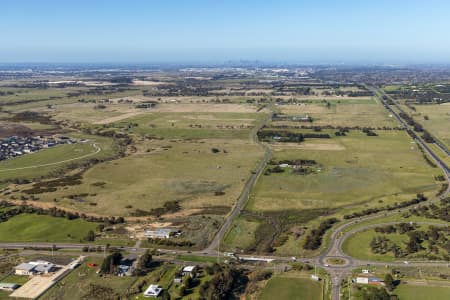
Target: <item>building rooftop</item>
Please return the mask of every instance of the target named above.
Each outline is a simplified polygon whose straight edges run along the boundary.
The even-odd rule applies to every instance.
[[[157,285],[152,285],[154,284],[150,285],[144,293],[144,296],[149,296],[156,297],[161,293],[162,289]]]
[[[183,268],[183,272],[192,272],[195,268],[195,266],[187,266]]]
[[[26,263],[23,263],[19,264],[19,265],[15,267],[15,269],[28,271],[32,270],[35,266],[34,264]]]

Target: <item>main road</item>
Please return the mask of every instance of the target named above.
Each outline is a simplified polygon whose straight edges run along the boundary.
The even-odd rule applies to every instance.
[[[236,203],[222,225],[209,245],[203,252],[211,254],[216,251],[220,251],[219,246],[225,235],[228,231],[233,221],[240,213],[245,206],[249,198],[252,189],[257,180],[264,170],[272,155],[271,149],[265,144],[260,142],[257,135],[258,131],[268,123],[272,118],[273,113],[271,112],[259,125],[254,127],[251,133],[251,139],[257,144],[264,148],[264,155],[262,159],[259,163],[257,167],[253,172],[251,177],[247,182]]]

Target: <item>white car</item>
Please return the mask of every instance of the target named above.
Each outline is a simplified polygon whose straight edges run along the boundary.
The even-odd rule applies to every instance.
[[[405,264],[409,264],[409,262],[407,261],[402,262]]]

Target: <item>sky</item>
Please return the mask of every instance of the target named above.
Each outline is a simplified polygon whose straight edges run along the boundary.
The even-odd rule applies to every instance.
[[[268,62],[303,63],[450,63],[450,0],[378,0],[374,1],[354,0],[272,0],[106,0],[0,0],[0,63],[25,62],[119,62],[176,63],[180,62],[213,63],[241,60],[256,60]]]

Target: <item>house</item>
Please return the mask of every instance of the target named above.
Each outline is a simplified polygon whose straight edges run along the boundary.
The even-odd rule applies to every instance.
[[[46,274],[54,272],[56,270],[56,266],[55,265],[51,263],[46,261],[39,260],[37,261],[31,261],[27,263],[22,263],[15,267],[15,274],[18,275],[24,275],[26,276],[40,274]]]
[[[119,271],[118,272],[118,276],[132,276],[137,262],[137,255],[135,254],[129,254],[121,259],[120,263],[118,267]]]
[[[34,274],[34,270],[33,272],[35,266],[31,264],[27,263],[22,263],[15,267],[15,274],[18,275],[25,276],[32,275]]]
[[[12,283],[4,283],[0,282],[0,290],[8,291],[12,291],[18,288],[19,286],[18,284]]]
[[[151,297],[155,298],[159,296],[159,295],[162,291],[162,287],[161,289],[158,285],[152,285],[154,284],[150,285],[144,293],[144,296],[147,297]]]
[[[181,273],[183,277],[184,276],[188,275],[192,277],[194,277],[195,272],[196,270],[196,266],[186,266],[185,268],[184,266]]]
[[[172,229],[164,228],[163,229],[151,230],[145,230],[144,232],[144,236],[150,238],[157,238],[161,239],[163,238],[167,239],[170,238],[173,231]]]

